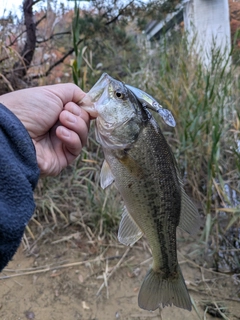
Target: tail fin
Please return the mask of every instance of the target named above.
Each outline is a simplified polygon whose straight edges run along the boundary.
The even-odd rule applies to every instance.
[[[153,311],[160,306],[171,306],[172,304],[180,308],[186,309],[191,311],[191,302],[189,294],[183,277],[181,271],[180,267],[178,265],[177,272],[178,276],[173,278],[165,279],[163,278],[164,274],[160,273],[156,273],[153,269],[150,269],[145,278],[143,282],[139,293],[138,300],[139,307],[146,310]]]

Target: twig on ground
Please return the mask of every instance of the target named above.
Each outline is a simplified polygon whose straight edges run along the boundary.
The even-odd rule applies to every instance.
[[[159,315],[157,314],[146,314],[148,315],[144,314],[146,315],[142,314],[131,314],[130,317],[133,318],[158,318]]]
[[[163,308],[159,306],[159,319],[162,320],[163,320],[162,316],[162,312]]]
[[[234,298],[225,298],[225,300],[233,301],[236,302],[240,302],[240,299]]]
[[[24,250],[30,250],[30,245],[27,237],[26,236],[25,232],[22,239],[22,243],[24,247]]]
[[[0,277],[0,280],[2,280],[10,278],[22,276],[34,274],[43,273],[54,270],[56,270],[64,268],[77,266],[86,264],[87,263],[93,263],[108,259],[109,258],[103,258],[103,254],[100,255],[94,259],[76,262],[61,265],[53,266],[47,266],[40,268],[37,270],[25,272],[14,274],[8,276],[4,276]],[[7,273],[8,269],[3,270]],[[8,271],[12,272],[12,270],[10,270]]]
[[[143,265],[148,263],[154,258],[151,257],[147,259],[139,264],[139,265]]]
[[[193,308],[195,311],[197,315],[200,320],[202,319],[198,309],[195,301],[193,297],[190,295],[190,297]]]
[[[80,234],[81,233],[77,232],[75,233],[74,233],[68,236],[64,236],[64,237],[58,240],[53,241],[51,244],[55,244],[71,240],[72,239],[78,239],[80,238]]]
[[[217,309],[217,310],[223,319],[228,320],[230,320],[222,311],[216,302],[213,302]]]
[[[95,263],[101,261],[111,260],[116,259],[120,259],[117,265],[112,269],[111,274],[108,278],[109,279],[110,277],[121,264],[123,260],[129,252],[130,248],[127,249],[123,255],[124,256],[117,256],[103,257],[106,252],[108,248],[106,248],[106,250],[94,259],[70,263],[59,265],[54,265],[35,267],[36,268],[20,269],[16,270],[12,269],[7,269],[7,268],[2,272],[19,272],[14,274],[0,277],[0,280],[3,280],[15,277],[30,275],[34,274],[43,273],[54,270],[71,267],[78,266],[91,263]],[[132,261],[132,257],[128,260],[128,261]]]
[[[185,259],[184,261],[180,261],[179,264],[188,263],[189,263],[198,268],[201,270],[202,270],[216,274],[219,276],[229,277],[231,275],[227,274],[218,272],[201,266],[190,260],[185,257],[182,253],[178,251],[178,255],[179,254]]]
[[[111,272],[107,275],[107,280],[111,279],[110,278],[120,266],[122,263],[124,259],[127,255],[131,248],[130,246],[129,248],[127,248],[123,255],[116,265],[114,267]],[[96,295],[99,296],[100,292],[101,292],[105,285],[105,280],[100,287]]]
[[[107,291],[107,299],[109,299],[109,295],[108,284],[108,271],[109,273],[108,264],[108,260],[106,260],[106,264],[105,271],[103,275],[104,279],[104,283]]]
[[[202,282],[205,284],[207,291],[211,293],[212,296],[212,292],[211,289],[207,283],[207,281],[205,281],[204,271],[201,266],[200,271],[201,269]]]

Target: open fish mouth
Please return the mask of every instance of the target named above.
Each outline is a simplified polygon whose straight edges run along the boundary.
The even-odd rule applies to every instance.
[[[110,81],[112,79],[108,74],[104,73],[97,82],[90,90],[81,101],[78,102],[78,105],[90,114],[90,116],[94,117],[95,119],[99,114],[96,104],[98,102],[99,98],[104,96],[104,91],[106,91]],[[106,97],[107,95],[107,91],[105,95]]]
[[[86,95],[78,104],[85,110],[94,118],[98,116],[99,114],[97,110],[97,106],[95,104],[101,96],[107,98],[107,88],[110,82],[117,81],[111,77],[106,73],[104,73],[97,82]],[[142,105],[142,106],[152,110],[158,113],[166,124],[172,127],[176,127],[176,122],[170,110],[163,108],[152,96],[145,92],[139,89],[129,85],[125,84],[125,87],[129,89],[139,101]]]

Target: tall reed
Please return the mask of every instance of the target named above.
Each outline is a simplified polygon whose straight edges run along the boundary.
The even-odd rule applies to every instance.
[[[239,121],[240,111],[239,100],[240,96],[239,87],[239,70],[231,63],[231,56],[226,56],[218,47],[213,47],[211,68],[204,67],[197,55],[192,53],[193,44],[189,44],[186,37],[182,37],[180,41],[171,41],[167,38],[155,49],[144,54],[146,58],[142,62],[142,70],[135,74],[130,74],[126,82],[141,88],[151,94],[166,108],[170,109],[174,115],[177,123],[176,128],[172,130],[161,123],[166,136],[176,155],[185,184],[195,201],[206,216],[205,222],[204,237],[207,241],[212,230],[218,220],[219,214],[223,212],[227,215],[229,221],[228,228],[239,219],[240,202],[232,200],[232,190],[235,190],[236,198],[240,200],[239,170],[240,166],[240,149],[238,145],[240,140]]]

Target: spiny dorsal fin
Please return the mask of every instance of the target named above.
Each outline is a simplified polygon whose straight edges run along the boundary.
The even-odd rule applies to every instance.
[[[107,162],[104,160],[101,170],[100,177],[100,184],[103,190],[109,186],[113,183],[115,179]]]
[[[122,217],[119,228],[118,235],[118,241],[125,245],[128,246],[132,245],[142,237],[143,233],[131,217],[126,208],[124,208],[122,215]]]

